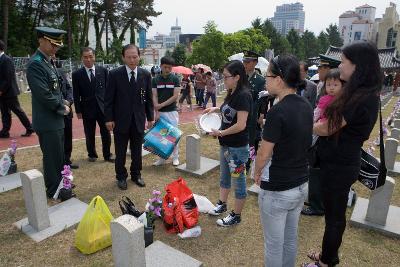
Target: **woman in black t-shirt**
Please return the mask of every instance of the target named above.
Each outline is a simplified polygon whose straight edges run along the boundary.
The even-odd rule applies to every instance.
[[[360,168],[360,151],[364,141],[368,139],[377,119],[379,104],[379,93],[381,89],[383,77],[377,50],[374,44],[367,42],[356,42],[344,48],[342,52],[340,69],[340,78],[346,82],[342,94],[335,99],[327,108],[325,112],[327,121],[314,124],[314,133],[320,136],[320,139],[317,152],[320,159],[321,176],[321,186],[324,194],[323,201],[325,208],[325,230],[322,245],[322,252],[307,255],[317,263],[304,266],[333,266],[339,263],[338,251],[341,244],[346,224],[346,218],[345,214],[349,191],[352,184],[358,179]]]
[[[231,181],[234,180],[235,186],[235,208],[225,218],[217,220],[218,225],[226,227],[241,223],[241,212],[244,205],[247,194],[246,189],[246,180],[245,167],[249,154],[249,139],[247,126],[250,115],[252,102],[252,98],[248,88],[248,82],[245,70],[242,62],[236,60],[228,63],[224,68],[223,74],[225,86],[228,90],[227,96],[220,108],[216,107],[206,109],[204,113],[216,112],[220,111],[222,119],[221,125],[221,129],[214,129],[209,135],[218,136],[220,147],[220,198],[213,210],[208,213],[212,215],[219,215],[227,211],[227,200],[231,186]]]
[[[297,248],[297,234],[298,222],[302,206],[308,191],[308,170],[307,151],[311,144],[313,121],[313,109],[306,99],[296,94],[296,89],[300,80],[300,69],[298,60],[292,55],[285,56],[278,56],[271,60],[266,75],[266,84],[268,92],[278,98],[279,102],[272,106],[266,115],[266,120],[263,132],[263,139],[257,154],[255,169],[255,181],[262,189],[259,193],[259,206],[264,235],[264,245],[265,251],[264,256],[265,266],[277,266],[294,267],[296,262]]]

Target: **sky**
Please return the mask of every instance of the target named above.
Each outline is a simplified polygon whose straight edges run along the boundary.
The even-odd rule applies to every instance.
[[[204,33],[203,26],[210,20],[214,20],[218,26],[219,30],[225,33],[235,32],[251,26],[251,21],[258,17],[264,19],[273,17],[277,5],[293,3],[298,2],[295,0],[291,1],[285,0],[154,0],[154,9],[163,13],[159,16],[152,19],[153,24],[148,31],[148,37],[152,37],[158,33],[169,34],[171,26],[175,25],[177,17],[179,25],[182,27],[182,33]],[[381,18],[390,3],[388,0],[318,0],[304,0],[300,1],[304,6],[305,16],[305,28],[317,34],[326,28],[330,23],[334,23],[338,24],[339,16],[347,10],[353,10],[357,7],[366,4],[376,7],[376,18]],[[397,6],[399,12],[400,1],[393,1]]]

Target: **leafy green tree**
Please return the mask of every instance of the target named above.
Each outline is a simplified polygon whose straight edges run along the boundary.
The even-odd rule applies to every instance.
[[[251,40],[250,36],[245,34],[243,31],[241,31],[234,33],[226,34],[223,36],[225,52],[226,52],[226,57],[242,52],[244,51],[242,50],[250,50],[251,46]]]
[[[177,66],[185,66],[186,60],[186,49],[185,45],[181,44],[178,44],[174,49],[171,55],[174,59]]]
[[[303,34],[301,38],[302,41],[305,49],[304,48],[305,58],[303,59],[307,59],[313,57],[318,56],[319,52],[319,45],[318,40],[314,34],[314,33],[307,30],[303,33]]]
[[[326,31],[330,45],[338,47],[340,47],[343,45],[343,41],[340,36],[340,33],[336,24],[330,24],[326,30]]]
[[[288,32],[287,37],[286,37],[290,45],[291,49],[291,53],[295,55],[298,59],[304,59],[305,57],[304,46],[303,42],[298,33],[298,32],[293,29],[292,29]]]
[[[325,53],[330,45],[328,36],[325,32],[321,31],[318,37],[319,49],[319,53],[325,54]]]

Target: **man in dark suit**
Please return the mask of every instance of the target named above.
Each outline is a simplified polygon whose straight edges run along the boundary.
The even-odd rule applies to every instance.
[[[23,125],[26,129],[26,133],[20,136],[25,137],[31,136],[34,131],[30,122],[27,116],[21,107],[18,98],[20,91],[17,84],[15,73],[15,69],[14,64],[12,59],[4,53],[5,46],[4,42],[0,40],[0,108],[2,115],[2,121],[3,127],[0,133],[0,138],[10,138],[9,130],[11,129],[12,120],[11,111],[17,116]]]
[[[150,127],[154,124],[154,109],[152,99],[151,74],[147,71],[138,67],[140,59],[140,52],[138,47],[132,44],[123,47],[122,56],[125,65],[110,71],[105,98],[105,107],[106,125],[109,130],[114,132],[114,139],[116,156],[115,165],[117,184],[120,189],[127,190],[126,178],[129,176],[125,167],[127,146],[129,140],[131,152],[131,163],[130,170],[131,180],[139,186],[144,188],[145,184],[141,176],[142,162],[142,145],[146,119],[148,123],[147,126]]]
[[[111,140],[111,136],[105,125],[104,110],[104,99],[105,91],[108,75],[108,71],[103,67],[94,65],[95,61],[95,53],[93,49],[89,47],[84,47],[81,52],[81,58],[84,66],[76,71],[72,73],[72,80],[75,109],[78,119],[83,119],[84,130],[86,139],[86,145],[90,162],[94,162],[98,157],[95,146],[95,142],[96,120],[99,126],[102,142],[102,149],[104,160],[110,162],[115,162],[110,152]]]
[[[64,116],[64,126],[65,124],[64,133],[64,153],[65,165],[69,165],[73,169],[77,169],[80,167],[77,165],[72,163],[71,159],[72,149],[73,148],[72,143],[72,125],[73,113],[71,112]],[[73,97],[73,91],[71,86],[67,78],[65,71],[63,70],[61,61],[55,59],[54,64],[59,76],[59,82],[61,86],[61,90],[65,104],[69,106],[72,111],[72,106],[74,102]]]

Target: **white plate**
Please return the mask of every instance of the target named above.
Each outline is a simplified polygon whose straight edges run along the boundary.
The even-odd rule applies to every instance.
[[[205,114],[201,116],[199,122],[201,129],[208,133],[212,132],[211,128],[212,129],[216,129],[216,130],[220,129],[221,125],[221,119],[219,115],[215,113],[208,113],[210,114]]]

